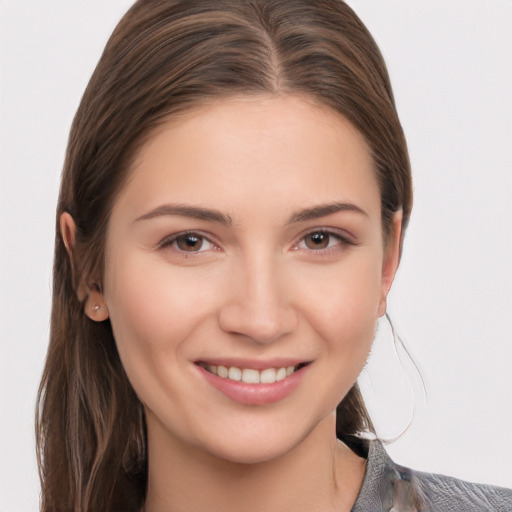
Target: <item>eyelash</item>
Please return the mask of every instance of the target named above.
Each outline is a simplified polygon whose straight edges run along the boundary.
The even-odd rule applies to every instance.
[[[186,231],[184,232],[180,232],[165,238],[158,244],[157,248],[162,249],[171,248],[176,252],[186,257],[193,257],[205,251],[204,250],[194,251],[186,251],[172,245],[179,241],[179,239],[188,237],[192,238],[193,237],[199,239],[203,242],[202,245],[206,242],[211,244],[217,251],[218,247],[214,242],[210,240],[209,236],[197,231]]]
[[[354,241],[350,240],[348,236],[344,235],[337,230],[329,229],[320,229],[316,228],[316,229],[311,230],[301,236],[298,243],[294,244],[293,249],[296,250],[303,250],[321,255],[327,255],[344,248],[349,245],[355,245]],[[307,238],[313,235],[321,235],[329,237],[328,244],[330,244],[333,238],[336,242],[333,247],[329,247],[317,249],[307,248],[300,248],[299,245],[303,243],[305,244]]]
[[[301,235],[297,242],[292,245],[292,250],[302,250],[320,255],[327,255],[342,248],[349,245],[356,245],[356,243],[340,233],[336,230],[330,229],[318,229],[318,228]],[[170,236],[163,239],[157,246],[158,249],[165,249],[170,248],[179,254],[185,257],[195,257],[204,252],[211,250],[218,250],[219,248],[217,244],[211,240],[209,236],[197,231],[185,231]],[[313,235],[323,235],[329,237],[328,243],[331,244],[331,239],[335,239],[337,242],[334,247],[329,247],[317,249],[299,247],[301,243],[306,243],[306,238]],[[197,251],[187,251],[173,246],[178,240],[185,237],[196,238],[202,241],[201,248]],[[211,244],[212,248],[201,251],[202,246],[205,242]]]

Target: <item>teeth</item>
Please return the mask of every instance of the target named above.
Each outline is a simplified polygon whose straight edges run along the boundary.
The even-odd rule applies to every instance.
[[[270,368],[260,371],[253,369],[241,369],[237,367],[228,367],[220,365],[201,365],[211,373],[219,376],[220,377],[251,384],[259,384],[257,383],[269,384],[283,380],[294,372],[298,367],[292,366],[277,368]]]
[[[275,380],[278,381],[282,380],[287,377],[287,369],[285,368],[279,368],[275,376]],[[293,367],[292,368],[293,370]]]
[[[230,367],[228,373],[228,378],[231,380],[240,381],[242,376],[242,372],[240,368],[234,367]]]
[[[252,384],[256,383],[260,383],[260,374],[258,370],[252,369],[244,369],[241,373],[241,380],[246,383],[250,383]],[[230,373],[231,371],[232,367],[231,369],[230,367]]]
[[[262,371],[260,375],[260,382],[263,383],[274,383],[276,380],[276,372],[274,368],[270,368]]]

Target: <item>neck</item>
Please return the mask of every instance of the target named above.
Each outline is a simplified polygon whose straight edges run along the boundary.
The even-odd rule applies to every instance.
[[[181,512],[201,511],[218,512],[232,510],[247,512],[265,511],[294,512],[317,510],[326,511],[350,511],[356,499],[364,475],[365,461],[354,454],[335,438],[334,419],[328,416],[299,444],[288,452],[268,461],[251,464],[232,462],[218,458],[202,450],[167,439],[164,444],[162,437],[148,425],[148,491],[144,512],[158,512],[164,511]]]

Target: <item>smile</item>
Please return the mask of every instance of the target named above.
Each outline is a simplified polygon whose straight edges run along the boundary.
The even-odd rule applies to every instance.
[[[199,361],[194,363],[205,382],[235,402],[248,405],[259,405],[275,403],[284,399],[295,391],[300,384],[308,370],[311,362],[288,364],[292,362],[274,362],[275,366],[271,366],[272,363],[247,363],[236,366],[235,362],[220,364],[220,361],[210,362]],[[246,366],[258,366],[258,368],[250,367]]]
[[[247,384],[272,384],[283,380],[305,365],[307,363],[302,363],[298,365],[282,367],[276,368],[272,367],[260,370],[252,368],[241,368],[234,366],[214,365],[201,362],[197,364],[207,371],[222,378],[236,381],[240,381]]]

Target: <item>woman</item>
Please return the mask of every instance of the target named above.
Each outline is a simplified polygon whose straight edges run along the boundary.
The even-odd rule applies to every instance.
[[[44,510],[377,510],[509,510],[512,501],[509,491],[414,472],[394,465],[378,442],[365,440],[374,430],[355,381],[371,348],[378,318],[385,314],[387,295],[397,268],[412,201],[408,156],[385,67],[374,41],[354,14],[343,2],[269,1],[146,1],[138,1],[118,25],[89,84],[72,126],[58,206],[51,341],[41,388],[38,427]]]

